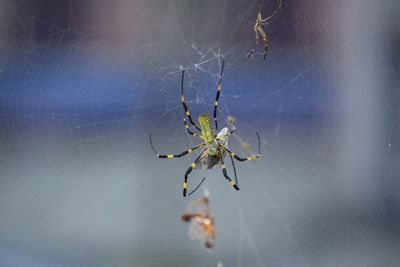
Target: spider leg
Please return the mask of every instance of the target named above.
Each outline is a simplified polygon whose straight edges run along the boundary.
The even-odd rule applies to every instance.
[[[197,187],[188,194],[188,196],[189,196],[198,190],[206,178],[207,177],[204,177]]]
[[[161,155],[157,153],[153,145],[151,137],[151,134],[149,134],[149,138],[150,144],[154,153],[155,153],[158,158],[178,158],[184,156],[188,154],[205,145],[205,143],[202,143],[196,146],[181,153],[172,155]]]
[[[181,86],[181,100],[185,113],[185,114],[189,119],[190,123],[198,130],[201,131],[201,130],[195,123],[192,118],[189,110],[185,102],[184,93],[183,94],[184,88],[184,75],[185,71],[182,71]]]
[[[220,74],[220,78],[217,86],[217,90],[216,97],[214,105],[214,119],[217,132],[218,131],[217,114],[218,100],[219,100],[221,88],[223,75],[224,69],[224,60],[223,60]]]
[[[268,53],[269,47],[269,41],[266,34],[265,33],[262,27],[260,26],[259,25],[258,30],[260,33],[263,39],[264,43],[264,58],[263,60],[265,61],[267,53]]]
[[[183,197],[186,197],[187,191],[187,184],[188,176],[196,166],[203,155],[203,154],[205,150],[204,148],[203,150],[200,154],[196,159],[186,171],[184,176],[183,191]]]
[[[238,156],[233,152],[231,151],[227,148],[221,144],[221,147],[230,154],[230,156],[235,158],[235,159],[239,161],[256,160],[260,158],[260,138],[258,132],[256,132],[258,141],[258,154],[252,156],[247,158]]]
[[[235,185],[235,182],[229,177],[227,173],[225,163],[224,165],[223,157],[221,157],[221,168],[224,176],[229,182],[236,190],[240,190],[240,189],[236,183]],[[220,153],[222,154],[222,150]]]
[[[225,150],[233,157],[237,160],[240,161],[244,161],[257,160],[260,156],[261,155],[257,155],[245,158],[243,157],[237,156],[236,154],[225,147],[222,148]]]
[[[276,16],[282,7],[282,0],[279,0],[279,4],[277,8],[271,15],[264,19],[262,19],[263,24],[264,23],[270,20],[275,16]]]
[[[231,128],[231,130],[229,131],[227,136],[229,136],[235,133],[236,131],[236,126],[235,128],[234,124],[230,124]]]
[[[256,46],[257,47],[259,43],[258,29],[257,31],[258,27],[254,27],[254,31],[256,35],[256,40],[255,44],[252,48],[247,57],[248,58],[249,58],[254,54]]]
[[[227,135],[228,136],[229,136],[233,135],[236,131],[236,129],[232,129],[234,130],[230,130]]]
[[[235,182],[238,186],[238,181],[237,174],[234,161],[232,156],[230,154],[230,158],[232,163],[234,174],[235,180]]]
[[[187,123],[186,117],[184,117],[183,122],[184,120],[185,127],[188,133],[189,134],[196,137],[203,139],[203,138],[202,136],[195,133],[191,131],[188,124]]]
[[[224,137],[224,138],[229,136],[233,135],[236,131],[236,129],[232,129],[234,130],[230,130]],[[222,140],[223,138],[217,138],[217,140]]]

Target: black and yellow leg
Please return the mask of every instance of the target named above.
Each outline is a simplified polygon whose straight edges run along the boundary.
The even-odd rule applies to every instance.
[[[201,144],[196,146],[181,153],[172,155],[163,155],[157,154],[155,155],[159,158],[178,158],[184,156],[188,154],[205,145],[204,143]]]
[[[188,176],[196,166],[203,154],[204,151],[204,149],[196,159],[186,171],[184,176],[183,191],[183,197],[186,197],[187,193],[188,181]]]
[[[227,137],[233,135],[235,133],[236,129],[234,129],[230,131],[222,138],[217,138],[217,140],[222,140]]]
[[[152,142],[151,134],[149,134],[149,141],[152,149],[154,153],[159,158],[178,158],[188,154],[205,145],[205,143],[202,143],[196,146],[181,153],[174,155],[161,155],[157,153]]]
[[[187,187],[188,183],[187,185],[188,176],[192,171],[193,169],[196,165],[195,161],[194,163],[192,163],[190,167],[186,170],[184,178],[183,189],[183,196],[186,197],[187,191]]]
[[[230,156],[231,161],[234,173],[235,181],[238,186],[238,181],[237,174],[234,161],[232,156]]]
[[[197,130],[201,131],[201,130],[195,123],[192,118],[189,110],[185,102],[184,94],[183,90],[184,90],[184,71],[182,71],[181,88],[181,101],[184,109],[185,115],[186,116],[188,117],[190,122]]]
[[[195,133],[191,131],[189,125],[187,123],[186,117],[183,118],[185,119],[183,119],[185,127],[188,133],[189,134],[193,136],[198,137],[202,139],[203,139],[202,136]]]
[[[221,90],[223,74],[224,70],[224,60],[223,60],[220,74],[220,78],[218,83],[216,97],[214,104],[214,119],[217,132],[218,130],[217,113],[218,102],[219,100]]]
[[[236,155],[235,153],[224,147],[224,148],[230,155],[231,156],[235,158],[236,160],[240,161],[244,161],[257,160],[260,156],[258,154],[250,157],[244,158]]]
[[[240,189],[236,183],[228,176],[226,169],[226,167],[222,158],[221,159],[221,164],[222,162],[221,168],[224,176],[229,182],[236,190],[240,190]]]
[[[234,129],[230,130],[227,135],[228,136],[229,136],[235,133],[236,131],[235,127]]]

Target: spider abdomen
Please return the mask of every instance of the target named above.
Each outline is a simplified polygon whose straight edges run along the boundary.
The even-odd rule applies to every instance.
[[[207,160],[207,169],[211,169],[220,162],[220,156],[215,155],[213,156],[209,156]]]
[[[208,152],[205,158],[203,163],[206,167],[207,169],[211,169],[216,165],[220,163],[221,163],[221,158],[224,158],[226,153],[218,151],[217,153],[213,155],[209,153]]]
[[[214,135],[213,130],[211,124],[211,120],[209,114],[205,113],[204,113],[199,116],[199,120],[201,131],[205,141],[209,143],[215,142],[214,139]]]

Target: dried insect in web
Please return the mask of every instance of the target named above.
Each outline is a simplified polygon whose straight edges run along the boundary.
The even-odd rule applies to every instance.
[[[209,249],[213,247],[215,243],[216,235],[214,220],[215,219],[211,216],[209,204],[209,199],[206,195],[193,201],[189,204],[187,208],[187,212],[181,217],[184,222],[190,222],[188,233],[189,237],[193,240],[203,242],[205,247]]]
[[[217,109],[219,101],[224,68],[224,62],[223,60],[214,105],[214,117],[215,129],[213,129],[210,116],[206,113],[201,114],[199,117],[199,121],[200,127],[196,125],[191,116],[190,110],[185,102],[184,93],[184,71],[182,72],[181,85],[181,100],[185,114],[183,121],[186,129],[189,134],[202,140],[203,142],[196,146],[178,154],[162,155],[157,153],[152,142],[151,135],[149,133],[149,141],[152,149],[158,158],[165,158],[169,159],[182,157],[202,147],[202,150],[196,159],[186,171],[184,175],[183,192],[183,196],[186,197],[188,185],[188,176],[195,168],[199,168],[203,166],[210,169],[220,163],[223,175],[228,182],[237,190],[239,190],[237,183],[236,170],[234,166],[235,176],[236,182],[231,179],[228,174],[224,162],[224,158],[227,152],[232,157],[239,161],[245,161],[256,160],[260,157],[259,154],[248,157],[242,157],[238,156],[233,152],[228,149],[228,142],[229,136],[235,132],[235,129],[230,130],[226,127],[219,132],[218,131]],[[198,130],[201,133],[196,133],[192,131],[187,122],[188,120],[194,128],[194,131]],[[199,186],[196,187],[190,194],[196,191],[205,179],[204,177]]]
[[[255,50],[259,43],[259,33],[263,39],[264,45],[264,54],[263,59],[265,62],[267,54],[269,50],[269,41],[267,36],[262,26],[267,26],[270,20],[277,15],[280,10],[282,7],[282,0],[279,0],[279,4],[277,9],[269,16],[263,19],[262,17],[261,10],[261,5],[260,7],[257,16],[256,21],[254,22],[246,21],[249,23],[253,25],[253,29],[255,33],[256,36],[255,45],[250,51],[247,57],[248,58],[249,58],[254,54]]]

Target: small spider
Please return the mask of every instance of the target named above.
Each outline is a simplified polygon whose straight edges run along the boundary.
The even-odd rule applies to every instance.
[[[261,26],[265,26],[269,24],[268,23],[274,16],[278,14],[278,13],[282,7],[282,0],[279,0],[279,5],[277,9],[268,17],[264,19],[262,17],[261,10],[261,6],[258,13],[256,21],[254,22],[246,21],[249,23],[253,25],[254,25],[253,29],[256,35],[256,40],[255,45],[251,50],[247,57],[248,58],[250,58],[253,54],[255,52],[255,48],[258,46],[259,42],[259,37],[258,32],[262,36],[264,43],[264,55],[263,59],[265,62],[269,47],[269,41],[266,34]]]
[[[260,152],[256,155],[245,158],[237,156],[236,154],[228,149],[228,137],[235,132],[234,125],[232,131],[225,127],[218,133],[217,111],[219,96],[220,98],[221,85],[224,68],[224,61],[222,61],[222,65],[219,82],[218,83],[216,97],[214,104],[214,120],[216,130],[213,130],[210,116],[206,113],[200,114],[199,119],[200,127],[198,127],[192,118],[184,97],[183,89],[184,75],[184,71],[182,71],[181,86],[181,100],[185,114],[183,121],[188,134],[203,140],[203,143],[196,146],[181,153],[173,155],[161,155],[157,153],[152,143],[151,134],[149,136],[149,140],[153,151],[158,158],[167,158],[169,159],[182,157],[202,147],[203,149],[200,154],[186,171],[184,176],[183,191],[183,196],[186,198],[188,181],[188,176],[194,168],[205,166],[209,169],[213,168],[216,164],[221,164],[221,168],[224,176],[235,189],[239,190],[233,158],[239,161],[254,160],[258,160]],[[236,183],[228,176],[224,162],[224,158],[227,152],[230,155],[234,170]],[[189,121],[201,134],[197,134],[191,131],[187,122],[186,116]],[[201,182],[189,195],[198,189],[205,178]],[[257,132],[258,142],[258,148],[260,151],[260,140]]]

